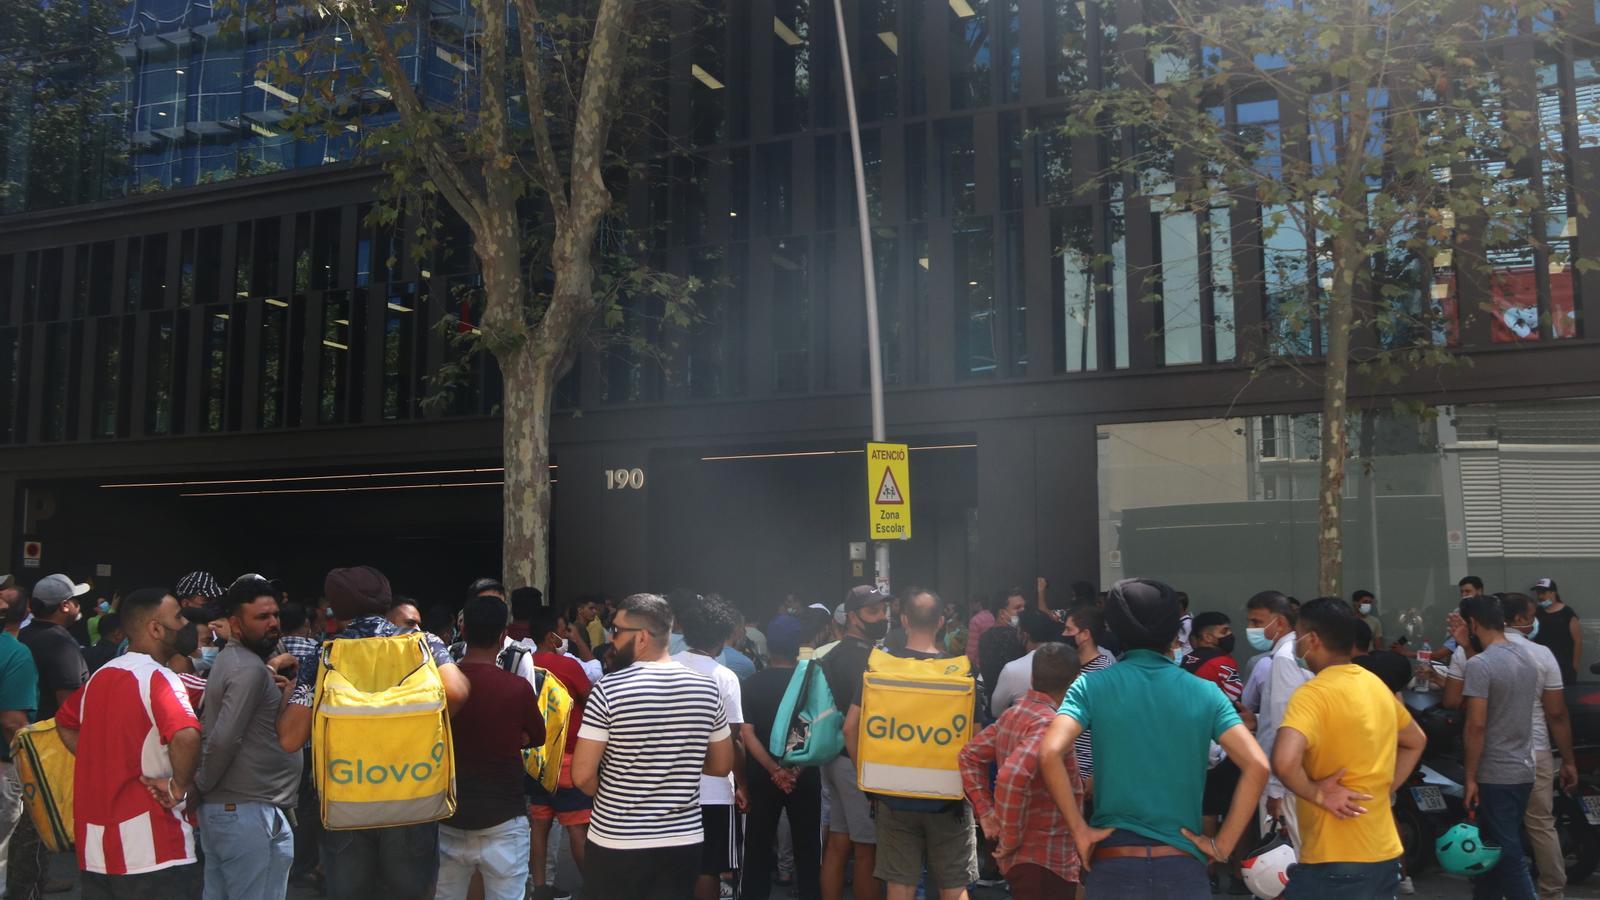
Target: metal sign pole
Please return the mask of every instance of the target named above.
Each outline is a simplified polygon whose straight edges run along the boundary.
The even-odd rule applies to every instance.
[[[876,278],[858,118],[842,0],[833,0],[851,143],[859,231],[860,235],[867,322],[869,377],[873,441],[883,443],[886,439],[880,335],[876,289]],[[890,584],[890,563],[888,542],[874,541],[877,582],[886,587]]]

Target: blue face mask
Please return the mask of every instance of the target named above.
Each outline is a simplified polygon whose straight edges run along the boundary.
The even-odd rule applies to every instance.
[[[1548,609],[1554,604],[1554,600],[1539,600],[1537,603],[1538,607],[1542,609]]]
[[[1247,641],[1253,649],[1259,652],[1266,652],[1272,649],[1274,642],[1266,636],[1265,628],[1249,627],[1246,631]]]
[[[1530,640],[1536,639],[1540,629],[1540,622],[1536,617],[1529,629],[1526,633],[1526,637]],[[1522,626],[1513,626],[1517,631],[1522,632]]]
[[[1183,661],[1185,654],[1182,648],[1180,646],[1179,648],[1175,648],[1171,651],[1171,655],[1174,662],[1181,665]]]

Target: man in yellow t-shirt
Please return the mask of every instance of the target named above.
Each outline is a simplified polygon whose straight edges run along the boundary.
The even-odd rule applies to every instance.
[[[1400,858],[1404,851],[1393,820],[1390,798],[1414,769],[1426,743],[1425,736],[1393,693],[1374,674],[1352,663],[1360,617],[1340,598],[1319,598],[1303,605],[1297,624],[1297,650],[1315,677],[1298,688],[1291,697],[1275,743],[1271,764],[1280,781],[1297,796],[1301,843],[1298,866],[1293,869],[1284,896],[1287,900],[1332,897],[1392,898],[1402,876]]]

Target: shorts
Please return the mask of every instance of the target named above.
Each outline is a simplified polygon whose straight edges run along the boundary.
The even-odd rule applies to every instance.
[[[539,782],[530,777],[526,780],[530,818],[536,821],[546,821],[554,819],[564,827],[588,825],[592,813],[593,798],[574,786],[571,767],[572,759],[570,754],[563,754],[557,789],[552,796]]]
[[[918,885],[926,867],[928,887],[942,890],[963,888],[978,879],[977,844],[971,808],[965,801],[952,802],[947,810],[935,812],[910,812],[892,809],[886,802],[875,803],[877,846],[874,876],[892,884]]]
[[[1229,759],[1223,759],[1218,765],[1208,771],[1205,779],[1202,803],[1202,814],[1209,816],[1225,816],[1230,808],[1235,790],[1241,777],[1240,769]]]
[[[743,849],[743,817],[733,804],[713,804],[701,806],[703,833],[700,874],[719,876],[726,872],[736,871],[741,868]]]
[[[872,804],[859,788],[855,766],[850,758],[841,754],[821,767],[821,776],[829,797],[828,816],[828,828],[831,833],[848,834],[854,844],[873,844],[877,841],[873,817]]]

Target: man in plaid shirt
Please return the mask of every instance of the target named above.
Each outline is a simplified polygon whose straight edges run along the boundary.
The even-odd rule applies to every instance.
[[[962,750],[959,759],[964,789],[985,834],[999,843],[995,855],[1015,899],[1030,900],[1070,896],[1079,881],[1080,863],[1063,816],[1038,774],[1039,743],[1080,668],[1076,652],[1062,643],[1040,645],[1032,658],[1032,689]],[[1083,789],[1074,758],[1066,759],[1075,794],[1081,805]],[[999,766],[992,795],[989,786],[990,764]]]

